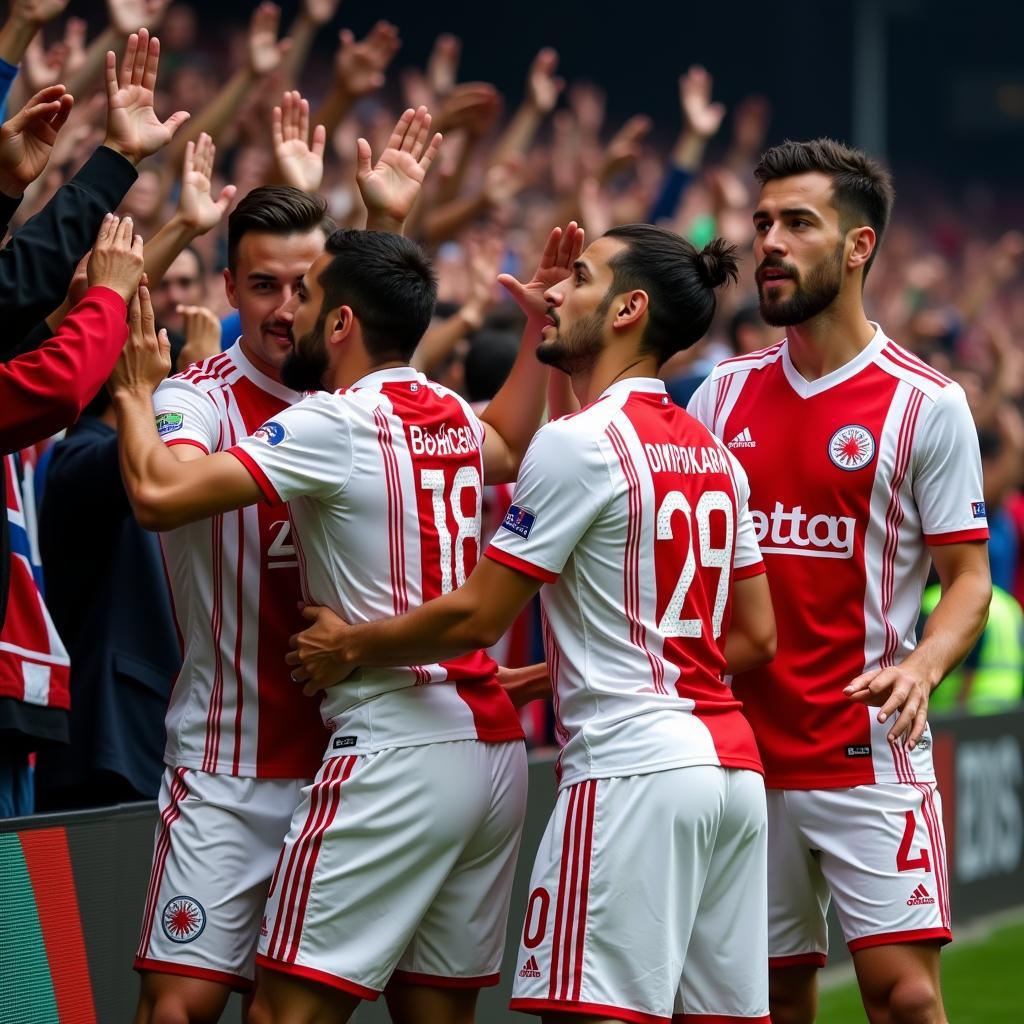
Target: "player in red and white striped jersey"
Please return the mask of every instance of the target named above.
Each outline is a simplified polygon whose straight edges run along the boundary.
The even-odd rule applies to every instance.
[[[464,587],[403,616],[371,624],[320,623],[297,638],[299,660],[310,690],[343,677],[355,667],[440,658],[495,640],[540,588],[549,664],[561,740],[559,799],[536,857],[511,1006],[560,1021],[567,1012],[580,1021],[768,1021],[765,797],[754,736],[722,675],[770,658],[774,637],[770,599],[747,505],[747,485],[740,467],[708,430],[672,403],[656,373],[662,362],[703,335],[715,311],[714,289],[736,270],[733,257],[720,242],[700,253],[677,235],[645,224],[615,228],[582,253],[570,278],[521,303],[545,330],[538,355],[569,374],[582,410],[542,427],[530,445],[504,522]],[[333,689],[359,685],[366,668]]]
[[[783,343],[721,363],[691,399],[690,410],[720,437],[746,469],[751,489],[751,509],[771,583],[780,638],[774,662],[733,680],[759,741],[769,789],[769,919],[773,1022],[808,1024],[816,1014],[815,975],[826,955],[825,911],[832,891],[871,1021],[944,1021],[939,984],[939,945],[951,939],[944,837],[926,719],[929,693],[969,650],[984,623],[990,589],[980,457],[975,429],[962,389],[891,340],[863,313],[862,285],[889,215],[893,193],[887,172],[864,156],[828,140],[786,144],[766,153],[756,171],[763,187],[754,219],[758,285],[763,318],[789,330]],[[915,650],[915,630],[930,560],[944,585],[942,600]]]
[[[479,554],[481,485],[512,479],[543,410],[546,371],[532,356],[539,337],[525,342],[506,384],[479,419],[462,399],[409,368],[408,359],[430,319],[437,289],[429,263],[417,247],[394,233],[337,231],[326,241],[327,252],[309,267],[285,312],[293,316],[294,350],[282,368],[282,380],[299,391],[321,384],[343,389],[306,397],[228,449],[182,463],[161,446],[147,411],[146,385],[160,373],[137,349],[127,355],[115,390],[127,491],[144,522],[156,509],[182,523],[263,501],[272,506],[288,500],[304,599],[361,620],[396,613],[455,588],[471,572]],[[304,790],[273,877],[260,934],[261,979],[252,1019],[339,1019],[386,988],[396,1020],[462,1021],[472,1013],[478,987],[496,983],[525,799],[525,754],[517,714],[495,678],[495,663],[480,651],[464,657],[364,673],[357,684],[332,689],[321,709],[332,734],[316,782]],[[542,270],[558,279],[578,254],[583,237],[574,224],[551,235]],[[174,927],[188,928],[195,902],[177,901]]]

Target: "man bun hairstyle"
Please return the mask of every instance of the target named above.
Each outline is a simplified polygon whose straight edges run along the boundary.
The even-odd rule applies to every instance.
[[[327,202],[322,196],[285,185],[269,185],[255,188],[244,197],[228,217],[228,266],[232,273],[236,270],[238,249],[242,238],[249,232],[267,233],[282,236],[297,233],[306,233],[320,227],[327,236],[337,228],[327,213]]]
[[[871,267],[890,217],[895,196],[891,175],[883,165],[860,150],[854,149],[830,138],[825,137],[803,142],[788,140],[766,151],[754,169],[755,176],[762,185],[769,181],[810,173],[822,173],[831,179],[833,188],[831,202],[839,214],[840,226],[843,231],[866,224],[875,229],[876,245],[865,265],[865,276]]]
[[[625,243],[626,248],[611,258],[608,263],[613,272],[612,294],[638,289],[648,294],[648,320],[642,340],[645,350],[655,354],[660,365],[676,353],[690,347],[708,331],[716,311],[715,290],[738,276],[737,249],[722,239],[715,239],[699,252],[691,242],[670,230],[647,224],[631,224],[615,227],[606,232],[606,236]]]
[[[364,345],[375,364],[393,361],[408,362],[431,321],[437,297],[437,281],[430,259],[419,245],[402,236],[384,232],[338,228],[327,238],[324,251],[333,258],[320,274],[318,281],[324,293],[320,316],[341,306],[350,307],[361,328]]]

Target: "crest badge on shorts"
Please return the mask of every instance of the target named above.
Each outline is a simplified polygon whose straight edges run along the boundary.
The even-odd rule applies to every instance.
[[[204,930],[206,922],[205,910],[199,902],[191,897],[181,895],[173,898],[165,905],[161,919],[164,932],[171,941],[178,943],[186,943],[195,940]]]
[[[869,465],[873,459],[876,451],[876,443],[872,433],[863,426],[852,424],[841,428],[832,435],[828,447],[828,454],[834,465],[845,471],[854,471]]]

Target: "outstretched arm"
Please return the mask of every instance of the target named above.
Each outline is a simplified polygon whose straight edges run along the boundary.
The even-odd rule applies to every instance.
[[[302,614],[312,625],[291,639],[293,650],[287,657],[294,681],[306,683],[304,690],[309,696],[348,677],[358,666],[386,666],[435,663],[492,645],[505,633],[542,584],[536,579],[484,556],[461,588],[427,603],[401,617],[350,626],[327,608],[306,607]]]

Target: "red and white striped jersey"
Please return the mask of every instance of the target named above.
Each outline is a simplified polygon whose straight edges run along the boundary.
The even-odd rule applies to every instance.
[[[786,342],[721,363],[695,393],[688,409],[720,437],[744,466],[750,483],[752,514],[769,575],[778,629],[778,652],[772,664],[734,679],[734,688],[752,722],[765,764],[767,785],[778,788],[833,788],[934,778],[928,734],[912,753],[885,740],[891,721],[879,726],[875,710],[848,701],[842,689],[861,672],[900,663],[912,650],[929,563],[928,546],[988,539],[977,436],[962,389],[877,331],[871,343],[850,362],[814,382],[805,381],[792,364]]]
[[[547,424],[536,434],[525,456],[510,509],[485,554],[544,582],[541,596],[558,734],[564,745],[558,766],[562,787],[591,778],[633,775],[692,765],[716,765],[762,770],[752,732],[723,677],[733,580],[764,571],[748,510],[744,473],[716,438],[669,399],[661,380],[634,377],[611,385],[598,400],[577,413]]]
[[[484,426],[460,397],[406,366],[375,371],[344,391],[310,396],[279,414],[229,450],[249,469],[270,503],[289,502],[306,603],[329,607],[348,622],[370,621],[401,614],[462,584],[479,558]],[[496,664],[482,651],[444,663],[392,668],[364,668],[326,692],[321,711],[333,736],[325,756],[462,739],[497,742],[523,738],[516,712],[495,678]]]
[[[305,697],[291,678],[285,660],[289,637],[304,626],[297,609],[300,596],[298,566],[287,507],[278,503],[226,513],[164,533],[161,539],[183,653],[183,667],[174,686],[167,714],[166,764],[232,775],[286,778],[311,778],[319,767],[325,736],[316,700]],[[163,382],[153,396],[158,429],[167,445],[190,444],[208,453],[224,450],[301,397],[257,370],[236,342],[233,347]]]

